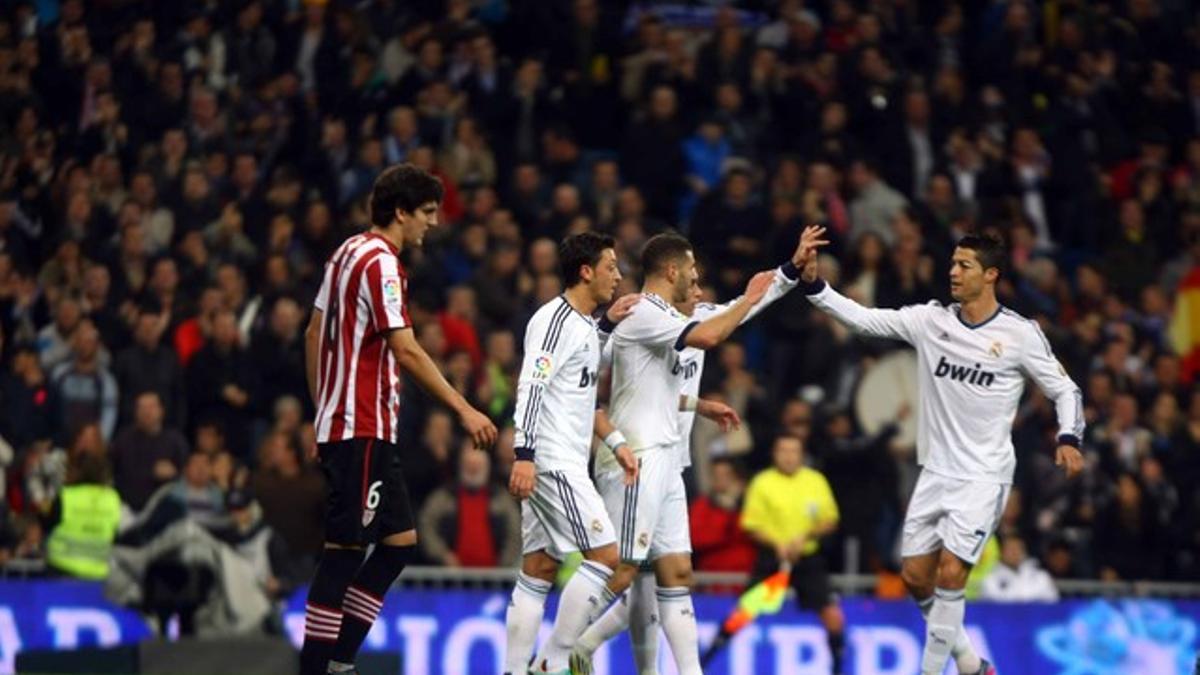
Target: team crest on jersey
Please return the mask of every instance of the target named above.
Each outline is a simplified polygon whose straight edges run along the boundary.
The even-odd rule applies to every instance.
[[[535,359],[534,364],[534,377],[540,379],[548,377],[553,367],[552,357],[548,354],[542,354]]]
[[[999,341],[993,342],[988,351],[990,355],[996,358],[1000,358],[1003,353],[1003,346]]]
[[[399,301],[401,293],[401,288],[399,279],[395,278],[388,278],[383,281],[383,296],[385,301],[392,303]]]
[[[594,532],[599,533],[603,532],[604,527],[602,522],[598,519],[594,519],[591,524],[591,528]]]
[[[649,543],[649,535],[645,532],[641,532],[638,537],[638,546],[644,548],[648,547]]]
[[[367,527],[372,521],[375,515],[375,509],[368,508],[363,510],[362,517],[362,526]]]

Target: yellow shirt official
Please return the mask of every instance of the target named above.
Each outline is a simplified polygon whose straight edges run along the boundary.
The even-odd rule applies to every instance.
[[[747,491],[740,523],[744,529],[753,531],[773,542],[784,544],[811,532],[819,526],[833,524],[839,520],[838,508],[827,480],[820,472],[804,466],[789,477],[774,467],[759,473],[751,482]],[[819,549],[819,542],[814,537],[805,544],[804,555],[811,555]]]

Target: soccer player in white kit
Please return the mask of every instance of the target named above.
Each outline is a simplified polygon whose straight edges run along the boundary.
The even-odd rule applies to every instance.
[[[688,506],[681,473],[691,464],[690,437],[696,414],[712,419],[726,431],[741,424],[737,413],[725,403],[698,398],[706,351],[693,347],[686,347],[675,357],[682,411],[678,412],[679,438],[674,450],[675,471],[662,500],[660,518],[663,522],[675,524],[654,545],[664,555],[675,554],[687,557],[692,553],[688,521]],[[654,675],[657,671],[658,623],[657,586],[653,569],[643,566],[628,592],[586,630],[577,644],[572,661],[578,671],[590,672],[592,652],[627,627],[630,631],[635,663],[639,675]],[[813,246],[806,237],[816,235],[816,228],[808,228],[791,260],[777,268],[774,279],[763,299],[753,306],[741,322],[747,322],[796,286],[804,260],[801,256]],[[700,302],[700,287],[694,283],[685,301],[673,303],[676,310],[693,321],[702,321],[729,310],[740,298],[721,304]],[[597,463],[597,482],[606,501],[612,502],[624,496],[616,465],[599,457]]]
[[[1003,244],[993,236],[969,235],[960,239],[953,253],[949,284],[955,303],[945,306],[935,301],[894,310],[866,308],[840,294],[818,278],[814,255],[804,269],[801,286],[811,302],[855,331],[870,336],[903,340],[917,348],[919,377],[918,457],[923,467],[906,514],[902,537],[903,581],[928,621],[921,671],[924,675],[941,675],[948,657],[953,655],[960,673],[995,674],[995,668],[976,654],[963,628],[965,606],[963,590],[969,573],[1000,518],[1011,486],[1016,461],[1010,431],[1027,375],[1033,379],[1056,407],[1059,426],[1055,461],[1073,478],[1084,466],[1079,447],[1084,428],[1082,394],[1053,355],[1049,343],[1037,324],[998,304],[994,289],[1007,255]]]
[[[620,564],[608,587],[617,596],[629,588],[643,562],[653,559],[659,586],[657,594],[662,626],[682,674],[700,673],[695,618],[690,594],[691,576],[690,555],[660,550],[658,542],[666,540],[682,523],[671,523],[662,517],[662,505],[678,476],[676,456],[679,433],[680,390],[678,353],[689,346],[707,350],[719,344],[733,332],[752,307],[763,299],[775,276],[774,270],[758,273],[749,281],[745,294],[727,310],[704,321],[689,321],[670,304],[686,300],[698,277],[691,243],[677,234],[659,234],[649,240],[642,253],[643,284],[642,299],[613,333],[612,393],[609,414],[614,425],[626,435],[639,460],[639,480],[618,490],[607,490],[605,502],[619,533]],[[581,672],[580,664],[572,663],[573,672]]]
[[[568,238],[561,245],[559,254],[566,291],[537,310],[527,326],[514,415],[516,457],[510,479],[510,491],[522,500],[523,559],[507,617],[509,636],[505,672],[524,673],[541,622],[544,603],[558,566],[555,557],[579,550],[586,559],[562,591],[554,632],[534,663],[536,672],[566,672],[570,644],[613,598],[606,587],[618,561],[614,527],[588,473],[588,467],[602,348],[601,331],[606,335],[640,298],[634,293],[612,304],[599,326],[590,316],[599,306],[609,303],[621,278],[611,237],[588,232]],[[632,484],[637,472],[637,462],[627,446],[614,450],[625,481]]]

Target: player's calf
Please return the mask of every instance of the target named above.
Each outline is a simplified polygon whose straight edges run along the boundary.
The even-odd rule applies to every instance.
[[[382,608],[385,594],[402,571],[412,560],[415,554],[415,544],[398,546],[384,543],[377,546],[359,570],[346,592],[343,608],[343,622],[330,664],[330,672],[351,672],[359,649]],[[399,541],[415,540],[415,531],[412,538],[406,537]]]
[[[344,619],[342,606],[346,590],[352,581],[363,560],[364,550],[357,548],[328,547],[324,550],[309,590],[306,603],[305,637],[301,653],[301,675],[325,675],[329,660],[333,657],[335,646],[338,641]]]

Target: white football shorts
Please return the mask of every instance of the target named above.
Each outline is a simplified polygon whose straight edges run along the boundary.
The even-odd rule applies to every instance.
[[[943,547],[961,559],[973,565],[977,563],[987,540],[999,524],[1011,486],[1005,484],[957,479],[922,470],[909,503],[903,527],[902,556],[907,557],[927,554]]]
[[[602,498],[585,470],[538,470],[532,495],[521,503],[522,528],[522,552],[527,554],[541,550],[560,560],[568,553],[595,549],[614,543],[616,534]]]

